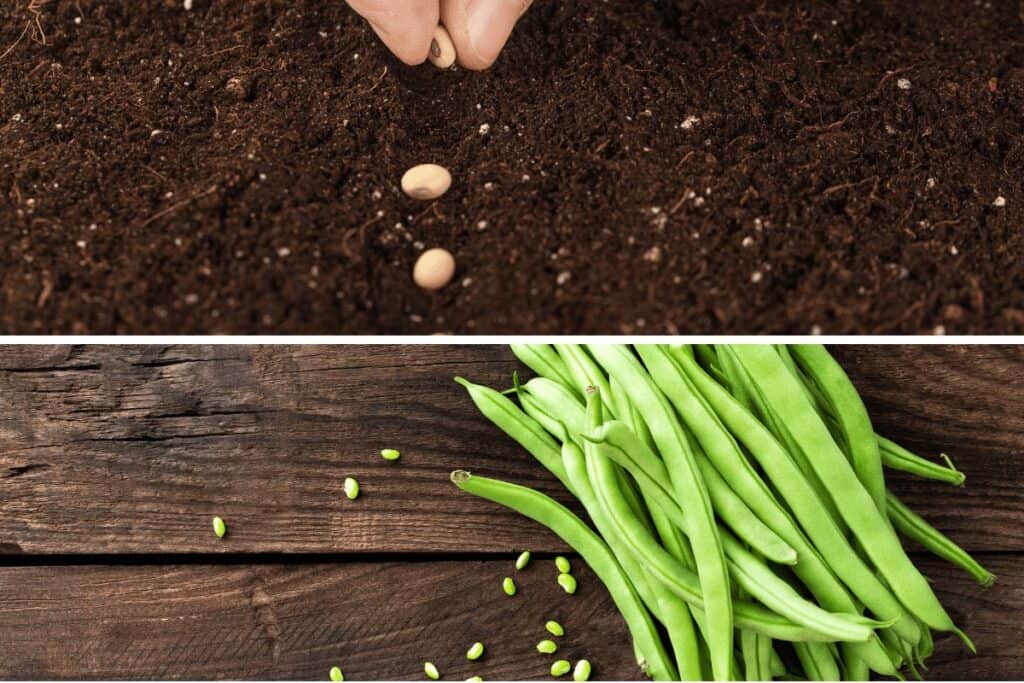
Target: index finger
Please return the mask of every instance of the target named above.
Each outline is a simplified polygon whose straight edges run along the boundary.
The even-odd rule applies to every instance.
[[[420,64],[427,60],[434,29],[439,23],[439,0],[347,0],[352,9],[365,18],[386,46],[401,60],[410,65]]]

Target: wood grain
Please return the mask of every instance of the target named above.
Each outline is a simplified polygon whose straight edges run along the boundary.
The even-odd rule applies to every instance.
[[[423,661],[433,661],[447,680],[463,680],[478,673],[488,680],[545,679],[554,657],[537,653],[535,643],[550,636],[544,629],[545,620],[556,619],[568,630],[558,656],[574,660],[586,656],[595,664],[595,675],[613,680],[639,677],[625,625],[600,582],[579,562],[574,569],[581,583],[577,594],[568,597],[555,582],[557,572],[551,560],[535,560],[524,572],[515,572],[512,558],[491,561],[290,565],[186,566],[83,566],[0,568],[0,679],[288,679],[325,680],[330,666],[340,665],[349,680],[423,679]],[[485,643],[485,657],[474,664],[465,658],[466,649],[476,640]],[[515,598],[502,593],[501,577],[514,573],[520,588]]]
[[[581,590],[568,597],[555,585],[555,570],[549,558],[515,574],[521,591],[510,600],[500,591],[500,577],[513,572],[510,559],[460,562],[314,564],[310,565],[74,566],[0,568],[0,679],[324,679],[330,666],[341,665],[350,680],[423,679],[422,662],[434,661],[448,680],[461,680],[478,673],[488,680],[546,679],[552,657],[538,655],[533,645],[547,635],[542,626],[547,618],[558,619],[568,629],[559,656],[574,660],[584,655],[595,663],[595,677],[620,680],[638,678],[625,626],[603,588],[581,562],[575,563]],[[1024,663],[1019,634],[1020,613],[1024,612],[1024,571],[1018,558],[995,555],[982,558],[1000,577],[994,588],[981,589],[964,574],[933,559],[916,558],[937,585],[940,598],[978,646],[978,656],[970,656],[956,637],[940,635],[927,674],[930,679],[971,680],[1019,679]],[[486,657],[476,665],[464,659],[465,648],[478,639],[486,644]]]
[[[556,538],[516,515],[458,492],[446,478],[451,469],[465,467],[540,488],[566,500],[555,481],[518,447],[485,420],[451,378],[458,374],[498,388],[508,386],[517,363],[505,346],[94,346],[50,347],[0,346],[0,553],[367,553],[506,552],[523,547],[554,551],[562,548]],[[913,507],[972,550],[1024,550],[1024,489],[1020,467],[1024,450],[1024,350],[1015,347],[858,346],[835,349],[863,393],[880,430],[931,457],[945,449],[969,476],[964,490],[892,476],[893,486]],[[355,504],[342,498],[341,484],[346,475],[359,478],[364,494]],[[231,531],[228,541],[219,543],[208,530],[213,513],[227,518]],[[402,449],[402,461],[387,464],[376,455],[382,446]]]

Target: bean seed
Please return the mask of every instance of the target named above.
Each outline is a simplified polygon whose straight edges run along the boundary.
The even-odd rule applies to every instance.
[[[466,654],[467,659],[471,661],[477,660],[483,655],[484,651],[484,645],[480,642],[475,642],[469,649]]]
[[[451,67],[455,64],[457,56],[455,48],[448,32],[443,26],[440,25],[435,28],[432,42],[430,48],[429,61],[435,66],[441,69],[446,69]]]
[[[588,681],[590,677],[592,668],[590,663],[587,659],[582,659],[577,662],[573,672],[573,680],[579,682]]]
[[[557,644],[553,641],[549,639],[546,639],[541,641],[537,644],[536,648],[540,653],[547,654],[551,654],[555,653],[558,649]]]
[[[467,683],[481,683],[485,680],[480,676],[474,676],[466,680]]]
[[[451,188],[452,178],[450,172],[442,166],[435,164],[422,164],[409,169],[402,177],[401,184],[403,191],[412,198],[422,200],[432,200],[440,198]]]
[[[413,275],[414,282],[423,289],[430,291],[440,290],[450,282],[454,275],[456,267],[455,259],[451,253],[444,249],[434,248],[423,253],[418,259],[414,266]]]
[[[511,577],[505,577],[502,584],[504,592],[509,596],[513,596],[517,593],[517,588],[515,582]]]
[[[212,520],[212,524],[215,535],[219,538],[223,538],[227,531],[226,525],[223,519],[218,516],[214,516]]]
[[[567,574],[571,572],[571,565],[568,559],[563,556],[557,556],[554,561],[557,568],[559,572],[563,574]]]
[[[570,662],[566,660],[557,660],[551,665],[550,672],[551,676],[556,677],[561,677],[568,673],[572,669]]]
[[[357,480],[351,477],[347,477],[344,481],[344,490],[345,494],[350,500],[354,500],[359,496],[360,490],[359,485]]]
[[[339,667],[335,666],[330,669],[329,676],[330,680],[336,683],[341,683],[344,681],[344,677],[342,671]]]
[[[564,635],[565,631],[561,624],[553,620],[548,620],[545,625],[546,630],[556,637],[560,637]]]
[[[400,452],[395,449],[384,449],[380,452],[382,458],[389,461],[394,461],[400,459]]]
[[[437,680],[440,678],[440,674],[437,668],[433,663],[429,662],[424,662],[424,671],[427,677],[433,680]]]
[[[518,557],[515,562],[515,566],[516,570],[523,570],[529,564],[531,557],[531,553],[528,551],[523,551]]]
[[[574,594],[577,589],[577,582],[574,576],[571,574],[565,573],[567,574],[560,574],[557,580],[559,585],[569,594]]]

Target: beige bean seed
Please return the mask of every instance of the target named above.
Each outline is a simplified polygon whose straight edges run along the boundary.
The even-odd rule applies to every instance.
[[[401,182],[402,189],[410,197],[421,200],[433,200],[442,196],[451,188],[452,178],[448,170],[441,166],[434,164],[422,164],[409,169],[403,176]]]
[[[435,291],[441,289],[450,282],[454,275],[456,267],[456,263],[452,254],[445,249],[435,248],[425,252],[418,258],[413,271],[413,279],[418,286],[429,291]]]
[[[439,25],[434,29],[434,36],[430,48],[429,61],[435,66],[441,69],[447,69],[451,67],[455,64],[457,57],[456,50],[448,32],[443,26]]]

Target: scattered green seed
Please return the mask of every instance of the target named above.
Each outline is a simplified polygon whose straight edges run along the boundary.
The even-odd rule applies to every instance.
[[[480,676],[474,676],[466,680],[467,683],[481,683],[485,680]]]
[[[212,520],[212,524],[215,535],[219,538],[223,538],[226,534],[227,530],[226,524],[222,518],[218,516],[214,516]]]
[[[475,642],[469,649],[466,654],[467,659],[471,661],[477,660],[483,655],[484,651],[484,645],[480,642]]]
[[[511,577],[504,577],[502,584],[504,592],[509,596],[514,596],[518,590],[514,581]]]
[[[571,565],[568,559],[563,556],[557,556],[554,561],[556,566],[560,573],[567,574],[571,572]]]
[[[360,490],[359,485],[357,480],[351,477],[347,477],[344,481],[344,490],[345,494],[350,500],[354,500],[359,496]]]
[[[556,677],[561,677],[568,673],[572,667],[569,661],[565,660],[557,660],[551,665],[550,672],[551,676]]]
[[[557,645],[554,641],[547,639],[541,641],[537,644],[536,648],[540,653],[547,654],[551,654],[555,653],[558,649]]]
[[[397,461],[400,457],[400,451],[395,449],[383,449],[380,453],[382,458],[389,461]]]
[[[548,632],[557,637],[563,636],[565,632],[561,624],[554,620],[550,620],[546,622],[545,627]]]
[[[557,581],[560,586],[569,594],[574,594],[577,589],[577,582],[574,576],[568,573],[559,574]]]
[[[437,668],[433,663],[429,662],[424,662],[424,671],[427,677],[433,680],[437,680],[440,678],[440,674]]]
[[[588,681],[590,677],[592,668],[590,662],[586,658],[578,661],[573,671],[573,680],[579,682]]]
[[[335,666],[330,669],[329,675],[331,680],[335,683],[341,683],[344,681],[344,677],[342,671],[339,667]]]
[[[529,551],[525,551],[520,554],[516,560],[515,565],[516,570],[523,570],[529,563],[531,558],[531,554]]]

